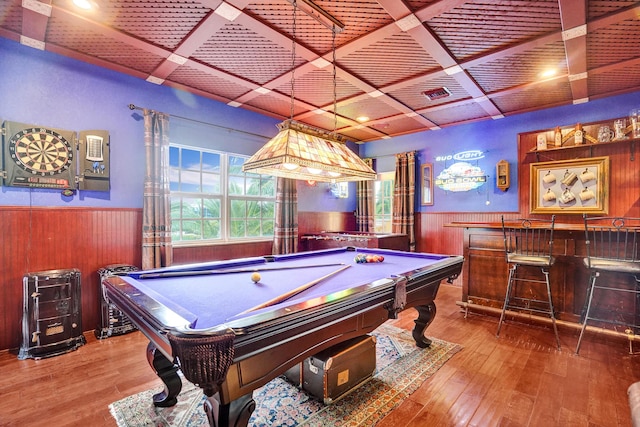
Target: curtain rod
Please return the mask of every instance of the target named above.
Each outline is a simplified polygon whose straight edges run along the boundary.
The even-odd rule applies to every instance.
[[[237,129],[232,128],[214,124],[190,118],[175,115],[167,114],[171,117],[183,120],[197,123],[233,132],[243,133],[244,134],[254,136],[268,140],[270,139],[270,137]],[[145,110],[145,108],[140,107],[133,104],[129,104],[128,107],[131,110]],[[155,111],[154,109],[149,111]]]
[[[376,156],[377,157],[369,157],[372,158],[377,159],[389,157],[397,157],[397,155],[402,154],[412,153],[416,154],[420,151],[418,150],[411,150],[405,152],[388,154]]]

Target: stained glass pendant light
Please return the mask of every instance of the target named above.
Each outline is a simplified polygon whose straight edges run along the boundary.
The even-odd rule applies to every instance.
[[[293,23],[292,77],[291,82],[291,118],[278,125],[279,133],[254,154],[243,166],[243,171],[247,172],[307,181],[332,182],[375,180],[376,172],[346,146],[346,140],[335,133],[335,129],[331,132],[301,123],[293,120],[294,100],[294,77],[293,70],[295,66],[295,26],[297,5],[294,0]],[[334,124],[336,123],[336,88],[335,65],[335,40],[336,26],[333,30]]]

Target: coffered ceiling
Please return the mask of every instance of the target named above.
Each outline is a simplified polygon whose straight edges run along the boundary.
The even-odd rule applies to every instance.
[[[182,89],[226,103],[281,119],[291,118],[327,130],[335,129],[353,141],[365,142],[421,131],[483,120],[494,120],[505,116],[640,90],[640,2],[625,0],[351,0],[297,0],[296,14],[290,0],[90,0],[94,8],[86,12],[73,5],[71,0],[5,0],[0,3],[0,36],[35,47],[129,74],[159,84]],[[542,75],[548,69],[555,69],[555,75]],[[431,100],[425,93],[435,92]]]

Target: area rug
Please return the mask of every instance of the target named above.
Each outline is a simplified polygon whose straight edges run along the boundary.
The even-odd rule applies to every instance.
[[[405,399],[461,349],[459,345],[432,338],[431,347],[424,349],[417,348],[410,332],[384,323],[372,333],[376,338],[376,372],[370,380],[329,405],[325,405],[290,383],[283,377],[276,378],[253,393],[256,408],[249,422],[249,426],[307,426],[311,427],[338,426],[373,426]],[[201,390],[184,379],[182,391],[178,398],[178,404],[170,408],[157,408],[152,405],[152,395],[161,391],[162,387],[137,394],[118,401],[108,406],[119,427],[139,427],[144,426],[167,427],[203,427],[208,425],[202,406],[204,398]]]

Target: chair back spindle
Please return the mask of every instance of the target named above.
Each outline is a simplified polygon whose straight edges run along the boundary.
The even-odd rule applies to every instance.
[[[506,289],[505,298],[496,334],[498,337],[507,311],[524,311],[533,314],[543,314],[549,316],[552,322],[557,348],[561,348],[556,322],[549,278],[550,270],[555,261],[553,254],[553,237],[555,222],[555,214],[550,220],[529,218],[505,220],[502,216],[502,227],[506,260],[509,271],[509,276]],[[530,269],[529,274],[520,274],[520,267]],[[532,275],[531,269],[538,271],[541,276]],[[519,292],[517,288],[523,288]]]
[[[578,355],[587,324],[592,320],[623,326],[629,331],[640,330],[636,314],[613,310],[610,304],[608,307],[606,294],[618,293],[617,300],[620,306],[624,306],[622,294],[634,294],[637,302],[640,298],[640,255],[639,251],[640,229],[640,218],[622,217],[588,217],[585,213],[583,216],[586,245],[586,256],[583,261],[590,272],[587,288],[587,294],[581,316],[582,325],[575,351]],[[633,277],[635,283],[631,286],[624,286],[624,280],[620,276]]]
[[[586,258],[585,263],[588,268],[592,268],[594,262],[601,261],[608,261],[612,269],[619,267],[633,267],[634,263],[640,263],[640,253],[639,249],[640,239],[640,218],[608,217],[590,217],[583,215],[585,229],[586,247]]]
[[[552,256],[553,250],[553,237],[555,221],[555,214],[550,220],[540,219],[527,219],[506,220],[502,217],[502,224],[504,239],[505,254],[507,262],[511,262],[515,259],[525,260],[527,259],[537,259],[536,265],[539,265],[546,260],[549,267],[553,260]]]

